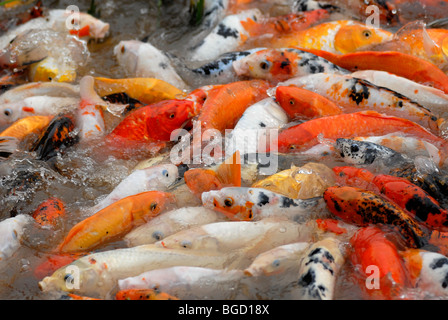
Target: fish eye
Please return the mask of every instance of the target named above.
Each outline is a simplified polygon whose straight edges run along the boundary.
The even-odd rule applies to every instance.
[[[369,38],[372,34],[373,33],[369,30],[364,30],[363,33],[362,33],[365,38]]]
[[[276,259],[272,262],[272,266],[277,268],[278,267],[280,266],[280,260],[278,259]]]
[[[74,278],[72,274],[66,274],[64,277],[64,281],[67,283],[68,282],[72,284],[74,283]]]
[[[290,145],[289,148],[290,150],[294,150],[296,148],[295,145]]]
[[[355,144],[354,146],[353,144],[350,148],[351,152],[358,152],[359,150],[359,146]]]
[[[160,231],[156,231],[152,233],[152,237],[156,240],[158,241],[162,239],[163,239],[163,233]]]
[[[231,198],[226,198],[224,201],[224,205],[227,207],[231,207],[233,204],[233,199]]]
[[[294,105],[295,103],[294,99],[290,99],[289,102],[290,105]]]
[[[253,217],[253,214],[252,209],[248,209],[250,210],[247,212],[249,212],[248,217],[250,219],[254,218]]]
[[[188,249],[186,248],[191,248],[192,246],[192,245],[191,241],[185,240],[184,240],[180,242],[181,247],[185,248]]]
[[[6,116],[10,116],[12,114],[12,110],[8,108],[4,110],[4,113]]]
[[[170,119],[174,119],[175,115],[175,113],[171,113],[169,116]]]
[[[151,203],[150,208],[151,211],[154,211],[157,207],[157,203]]]
[[[264,61],[260,62],[260,68],[263,70],[267,70],[269,69],[271,64],[270,63],[270,62],[266,60],[262,60]]]
[[[162,173],[163,176],[168,177],[169,177],[169,175],[168,170],[163,170]]]

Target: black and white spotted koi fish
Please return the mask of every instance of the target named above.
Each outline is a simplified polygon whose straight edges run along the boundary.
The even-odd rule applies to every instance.
[[[280,85],[295,85],[322,95],[348,111],[370,110],[407,119],[415,122],[435,132],[438,132],[438,118],[432,112],[416,102],[406,97],[401,94],[386,88],[377,86],[365,80],[354,77],[350,75],[344,75],[324,73],[317,73],[305,76],[293,78],[279,84]]]

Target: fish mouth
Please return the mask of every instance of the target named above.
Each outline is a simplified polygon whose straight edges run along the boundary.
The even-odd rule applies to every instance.
[[[177,180],[167,187],[167,191],[169,192],[172,191],[177,188],[185,184],[185,181],[183,177],[179,177]]]

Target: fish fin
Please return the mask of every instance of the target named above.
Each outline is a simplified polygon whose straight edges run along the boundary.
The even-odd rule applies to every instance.
[[[218,179],[223,183],[221,184],[225,185],[240,187],[241,185],[241,163],[240,152],[236,151],[232,156],[228,158],[217,168],[216,172]]]
[[[16,151],[19,142],[17,138],[4,136],[5,137],[0,137],[0,159],[3,158],[7,158]]]
[[[222,184],[215,171],[209,169],[195,168],[189,170],[184,173],[184,179],[186,184],[190,190],[195,195],[200,198],[203,192],[207,192],[213,190],[218,190],[222,188]]]

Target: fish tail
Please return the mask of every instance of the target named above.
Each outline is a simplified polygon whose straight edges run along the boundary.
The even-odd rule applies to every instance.
[[[240,152],[236,151],[232,156],[228,158],[218,167],[217,172],[217,176],[224,185],[239,187],[241,186],[241,163]]]
[[[6,137],[0,137],[0,159],[5,159],[7,158],[16,151],[19,142],[17,138],[12,137],[8,137],[4,136]]]

